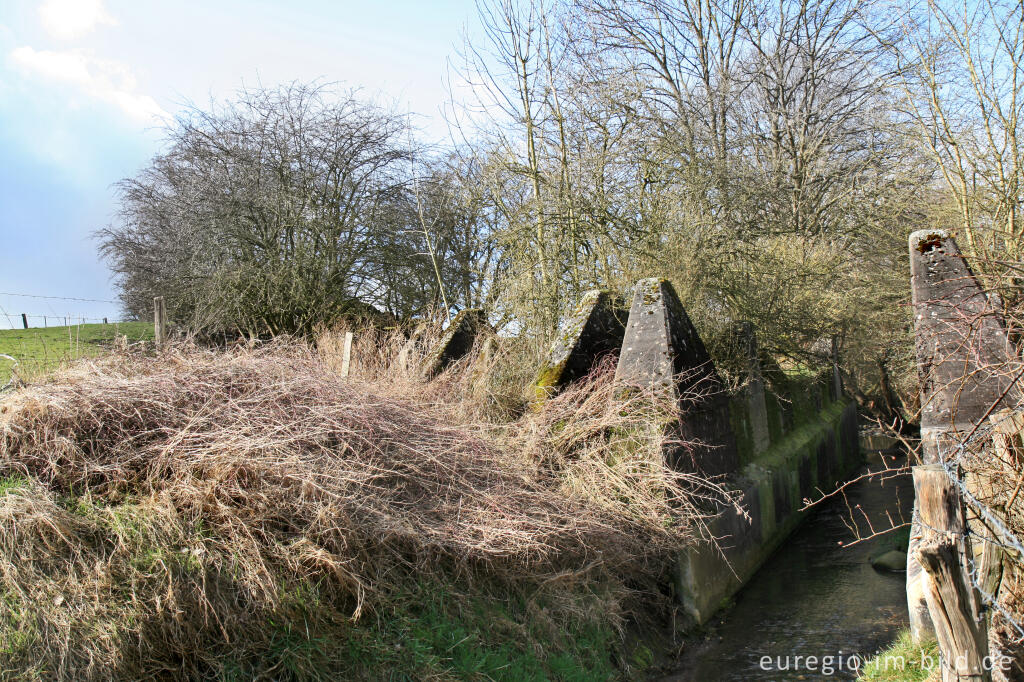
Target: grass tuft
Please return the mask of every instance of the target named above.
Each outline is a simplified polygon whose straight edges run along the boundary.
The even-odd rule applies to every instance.
[[[866,663],[859,679],[865,682],[871,681],[884,682],[915,682],[936,681],[941,678],[941,672],[938,665],[939,653],[937,644],[933,641],[917,645],[913,641],[909,630],[903,630],[893,644]]]

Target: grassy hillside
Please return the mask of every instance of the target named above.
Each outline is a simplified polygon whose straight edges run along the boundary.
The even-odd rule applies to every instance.
[[[12,356],[18,360],[17,372],[23,377],[29,378],[56,368],[63,362],[80,358],[100,355],[112,347],[118,335],[126,336],[129,342],[153,338],[153,326],[151,322],[122,322],[107,324],[88,324],[43,328],[0,330],[0,353]],[[8,360],[0,358],[0,386],[10,379],[12,363]]]

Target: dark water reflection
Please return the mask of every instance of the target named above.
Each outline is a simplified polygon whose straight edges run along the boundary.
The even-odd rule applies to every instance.
[[[665,679],[683,681],[852,679],[857,676],[848,669],[851,654],[870,655],[889,644],[908,620],[904,573],[881,573],[872,568],[869,559],[890,549],[896,538],[891,534],[845,548],[837,543],[854,538],[849,528],[851,507],[860,521],[862,532],[868,529],[857,505],[866,513],[877,529],[889,527],[886,511],[899,523],[901,513],[908,519],[914,492],[909,474],[882,482],[874,479],[857,483],[847,489],[846,501],[838,497],[817,508],[791,538],[773,555],[736,598],[734,606],[721,614],[702,639],[687,647],[678,672]],[[868,465],[874,471],[881,467],[881,455],[871,454]],[[771,657],[771,671],[761,668],[763,656]],[[777,658],[781,656],[784,668],[789,656],[789,670],[777,670]],[[806,656],[816,656],[818,660],[809,666]],[[795,656],[801,656],[797,670]],[[825,656],[833,657],[827,666]],[[839,656],[844,659],[840,670]]]

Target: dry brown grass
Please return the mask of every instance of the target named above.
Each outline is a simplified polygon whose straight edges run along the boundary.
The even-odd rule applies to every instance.
[[[699,533],[702,504],[726,495],[714,485],[666,470],[661,464],[660,435],[647,427],[664,407],[640,395],[615,403],[608,371],[512,422],[496,420],[494,414],[516,412],[514,368],[505,376],[466,360],[429,383],[392,363],[395,339],[380,337],[348,381],[331,372],[331,345],[322,339],[319,354],[304,343],[281,342],[220,352],[182,345],[155,357],[129,352],[79,364],[46,383],[20,390],[3,404],[0,450],[0,597],[7,607],[0,621],[3,676],[79,679],[222,676],[225,657],[257,664],[273,646],[277,625],[296,622],[318,631],[377,614],[411,580],[466,584],[475,580],[551,587],[581,580],[612,585],[616,598],[605,618],[619,620],[631,604],[649,603],[676,553]]]
[[[397,330],[368,328],[358,329],[354,338],[350,371],[352,379],[374,385],[374,389],[414,400],[442,411],[459,423],[485,422],[495,424],[510,423],[523,414],[534,395],[527,389],[535,377],[545,355],[544,349],[529,341],[517,338],[482,337],[474,351],[430,381],[424,381],[422,371],[428,353],[435,348],[441,335],[440,325],[425,323],[412,330],[408,338]],[[317,334],[315,342],[319,356],[328,367],[336,371],[341,369],[346,326],[340,326]]]

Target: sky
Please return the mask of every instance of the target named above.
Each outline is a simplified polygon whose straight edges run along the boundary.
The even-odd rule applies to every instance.
[[[475,15],[473,0],[289,0],[174,0],[0,0],[0,328],[21,325],[21,313],[30,314],[33,327],[63,316],[114,319],[121,316],[111,275],[98,256],[92,233],[116,219],[115,182],[138,172],[162,146],[161,126],[185,105],[226,98],[241,87],[320,79],[362,89],[367,96],[419,114],[418,123],[428,137],[442,138],[448,62]]]

